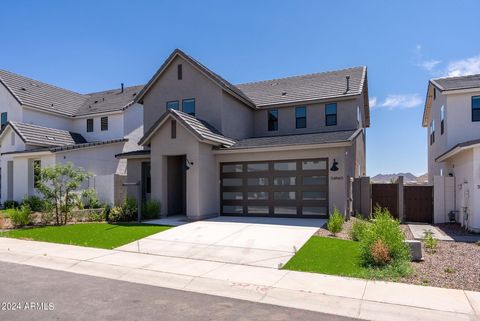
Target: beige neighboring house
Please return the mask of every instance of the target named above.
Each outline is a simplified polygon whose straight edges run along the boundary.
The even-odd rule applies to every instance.
[[[429,183],[434,184],[434,218],[435,224],[449,221],[448,213],[452,213],[460,223],[470,230],[480,231],[480,74],[467,76],[433,79],[429,81],[422,125],[427,128],[428,156],[428,177]]]
[[[143,106],[132,101],[144,86],[122,87],[111,90],[87,94],[78,93],[6,71],[0,70],[0,104],[1,126],[0,139],[1,201],[14,200],[19,202],[26,196],[37,195],[36,182],[39,176],[35,172],[35,165],[46,167],[61,163],[72,162],[74,166],[81,167],[93,174],[85,187],[95,188],[101,201],[111,204],[122,201],[126,193],[123,183],[126,177],[126,161],[114,158],[116,154],[140,149],[137,143],[143,134]]]
[[[130,183],[139,182],[142,199],[154,199],[162,202],[162,216],[184,214],[191,220],[221,215],[256,216],[326,217],[336,208],[346,215],[351,212],[351,188],[353,178],[365,175],[365,130],[370,124],[367,73],[367,67],[361,67],[234,85],[177,48],[168,58],[136,97],[135,102],[142,104],[144,111],[144,135],[139,143],[147,149],[116,155],[121,159],[127,159],[128,179]],[[131,195],[139,195],[137,187],[133,186],[128,188]]]

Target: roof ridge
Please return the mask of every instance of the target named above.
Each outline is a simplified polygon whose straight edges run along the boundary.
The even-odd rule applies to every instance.
[[[9,74],[12,75],[23,78],[27,80],[31,81],[44,85],[52,87],[65,91],[70,92],[70,93],[84,97],[86,95],[74,91],[72,90],[61,87],[38,80],[22,75],[6,70],[2,69],[0,69],[0,73],[4,72]],[[0,78],[1,78],[1,74],[0,74]]]
[[[476,74],[465,75],[459,76],[453,76],[441,77],[431,78],[431,80],[449,79],[456,79],[469,77],[476,76],[480,76],[480,73],[476,73]]]
[[[360,66],[346,68],[333,70],[319,72],[303,74],[299,75],[290,76],[265,80],[264,80],[242,83],[235,84],[235,86],[239,86],[255,84],[263,83],[267,82],[284,80],[308,76],[325,74],[339,72],[350,70],[363,68],[365,71],[366,67],[367,66],[364,65]]]
[[[121,89],[121,87],[119,88],[114,88],[100,91],[87,93],[86,93],[82,95],[88,96],[90,97],[91,95],[98,94],[106,93],[112,91],[119,89]],[[124,89],[124,90],[136,87],[143,87],[146,85],[144,84],[140,85],[125,86]]]

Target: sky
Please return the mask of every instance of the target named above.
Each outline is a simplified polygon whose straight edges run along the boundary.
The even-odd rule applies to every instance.
[[[40,1],[2,0],[0,7],[0,68],[78,92],[86,93],[119,87],[122,82],[127,86],[146,83],[175,48],[180,48],[234,84],[366,65],[368,69],[369,92],[371,111],[371,126],[367,131],[367,175],[373,176],[379,173],[411,172],[418,175],[427,172],[427,134],[421,123],[428,79],[438,77],[480,73],[480,1],[414,1],[354,0],[332,1],[247,1],[126,1],[122,0],[108,1]]]

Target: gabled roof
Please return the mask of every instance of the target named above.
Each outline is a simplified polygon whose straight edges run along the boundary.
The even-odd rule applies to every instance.
[[[444,153],[437,157],[436,157],[435,161],[438,162],[442,162],[455,155],[464,150],[473,148],[479,145],[480,145],[480,139],[476,139],[457,144],[453,147]]]
[[[325,144],[348,142],[357,136],[359,130],[353,129],[355,130],[336,131],[305,134],[286,135],[278,136],[251,138],[240,140],[233,145],[227,148],[223,148],[226,150],[260,148],[285,146],[302,145]]]
[[[235,86],[223,78],[206,67],[196,60],[179,49],[175,49],[161,66],[151,79],[148,82],[137,96],[134,102],[142,102],[142,99],[152,86],[163,73],[174,59],[178,56],[184,59],[210,79],[224,90],[232,95],[238,99],[242,100],[244,103],[253,108],[255,108],[255,104],[250,100],[251,99]]]
[[[433,84],[441,91],[457,90],[465,89],[480,88],[480,74],[471,75],[454,77],[448,77],[432,79],[431,82]]]
[[[201,141],[205,141],[224,146],[231,146],[236,142],[235,140],[222,135],[219,131],[209,124],[183,112],[177,110],[169,109],[157,121],[145,134],[140,140],[138,144],[141,145],[147,145],[152,137],[168,118],[172,118],[178,121]]]
[[[257,107],[261,107],[284,104],[289,104],[301,101],[309,101],[358,95],[362,93],[366,75],[366,67],[355,67],[341,70],[317,73],[263,81],[241,84],[236,86],[241,90],[254,102]],[[347,91],[346,76],[350,77],[349,82],[349,90]]]
[[[112,90],[105,91],[87,94],[82,94],[51,85],[23,76],[9,72],[4,70],[0,70],[0,81],[21,105],[69,117],[73,117],[104,112],[118,111],[123,110],[132,104],[136,94],[144,87],[142,86],[125,87],[122,93],[120,88]]]
[[[9,126],[22,140],[25,144],[41,146],[52,146],[50,147],[87,143],[87,142],[83,136],[77,133],[73,133],[68,131],[45,127],[36,125],[13,121],[9,121],[5,129],[0,134],[0,138]]]
[[[422,121],[422,127],[428,127],[428,123],[431,106],[433,102],[433,93],[434,87],[441,92],[446,93],[453,91],[462,90],[466,90],[478,88],[480,91],[480,74],[473,75],[461,76],[455,77],[451,77],[437,78],[429,80],[427,88],[427,92],[426,96],[423,116]]]

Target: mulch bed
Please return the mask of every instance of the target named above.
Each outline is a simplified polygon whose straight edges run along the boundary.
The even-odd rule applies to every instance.
[[[414,271],[410,276],[396,280],[399,282],[422,285],[476,291],[480,291],[480,246],[474,243],[455,242],[445,241],[438,241],[437,249],[435,253],[429,253],[423,248],[424,261],[420,262],[412,262],[412,266]],[[470,235],[456,224],[442,224],[438,226],[445,234]],[[357,218],[352,218],[345,223],[341,232],[336,235],[336,238],[343,239],[350,239],[348,234],[354,221]],[[315,235],[326,237],[334,237],[327,229],[325,225],[316,232]],[[402,224],[401,227],[405,235],[406,239],[414,239],[408,225]]]

